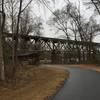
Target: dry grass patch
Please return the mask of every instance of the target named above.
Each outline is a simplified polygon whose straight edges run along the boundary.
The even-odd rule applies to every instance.
[[[82,68],[95,70],[99,72],[100,72],[100,65],[92,64],[74,64],[70,65],[66,65],[69,67],[77,67]]]
[[[16,73],[16,82],[15,80],[14,84],[8,83],[10,84],[6,85],[8,87],[4,87],[0,86],[0,100],[43,100],[47,97],[53,95],[56,91],[58,86],[60,86],[63,81],[64,81],[67,76],[68,78],[68,72],[63,71],[65,70],[60,70],[52,68],[43,68],[37,67],[39,68],[34,67],[36,68],[27,68],[23,70],[23,69]]]

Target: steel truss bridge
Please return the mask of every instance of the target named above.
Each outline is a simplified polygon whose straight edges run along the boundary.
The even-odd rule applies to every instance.
[[[100,52],[100,43],[90,42],[77,41],[71,40],[62,39],[54,38],[43,37],[28,35],[24,35],[22,34],[17,36],[20,39],[21,38],[28,42],[28,41],[32,41],[32,45],[36,47],[31,51],[26,53],[27,54],[23,54],[20,56],[28,56],[34,54],[34,52],[38,52],[37,53],[42,55],[40,57],[43,61],[43,59],[48,60],[49,60],[53,63],[86,63],[86,62],[91,60],[92,61],[97,61],[100,57],[99,50]],[[12,38],[12,34],[5,33],[4,37],[5,36],[7,38]],[[14,37],[16,38],[16,36]]]

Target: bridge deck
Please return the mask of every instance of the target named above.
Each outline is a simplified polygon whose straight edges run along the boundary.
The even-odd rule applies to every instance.
[[[54,43],[58,43],[58,42],[62,43],[66,43],[80,45],[90,45],[91,43],[91,42],[80,41],[70,40],[62,39],[58,38],[54,38],[44,37],[39,36],[27,35],[21,34],[17,36],[17,37],[21,38],[20,37],[25,39],[28,40],[33,39],[37,41],[38,40],[42,40],[46,42],[52,41]],[[100,43],[93,42],[92,41],[92,45],[96,46],[100,46]],[[8,37],[12,37],[12,34],[10,33],[5,33],[5,36]]]

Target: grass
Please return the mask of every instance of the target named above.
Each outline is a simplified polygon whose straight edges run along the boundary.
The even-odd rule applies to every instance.
[[[100,72],[100,65],[92,64],[71,64],[66,66],[71,67],[77,67],[81,68],[90,69]]]
[[[56,93],[57,89],[65,79],[65,78],[69,76],[68,75],[69,73],[64,71],[60,69],[60,70],[52,68],[48,68],[34,67],[28,67],[24,69],[22,69],[16,73],[16,81],[12,82],[14,83],[11,82],[7,84],[6,84],[2,87],[1,85],[0,88],[0,100],[44,100],[49,96],[51,96]]]

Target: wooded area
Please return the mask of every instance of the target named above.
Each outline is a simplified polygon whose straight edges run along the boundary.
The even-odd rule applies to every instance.
[[[52,14],[48,21],[50,27],[54,27],[56,32],[63,32],[64,34],[64,40],[62,39],[45,38],[41,35],[43,35],[42,30],[44,29],[43,24],[41,17],[37,17],[37,16],[33,17],[31,14],[31,8],[30,4],[31,4],[33,0],[28,0],[26,3],[25,0],[0,0],[0,79],[4,81],[5,79],[6,81],[6,68],[5,66],[10,64],[12,66],[12,70],[11,74],[12,78],[14,77],[16,70],[19,65],[19,61],[22,56],[21,55],[21,54],[27,58],[28,59],[27,55],[33,55],[34,55],[35,59],[33,62],[35,62],[34,64],[38,65],[40,57],[43,61],[45,58],[44,54],[46,55],[46,59],[47,59],[51,60],[48,57],[49,53],[51,58],[52,59],[52,63],[61,63],[63,62],[59,60],[63,60],[64,63],[70,63],[68,62],[75,63],[86,63],[90,62],[97,63],[100,55],[99,52],[100,48],[100,44],[93,43],[93,39],[98,35],[100,35],[99,30],[100,32],[100,24],[97,24],[96,19],[95,21],[94,15],[91,16],[88,21],[83,17],[85,16],[81,14],[80,4],[76,6],[68,0],[64,0],[66,5],[61,9],[60,9],[53,11],[49,8],[48,0],[37,0],[39,4],[40,4],[46,7]],[[100,14],[100,1],[98,0],[87,0],[89,1],[84,1],[85,6],[90,6],[95,8],[96,14]],[[55,0],[50,0],[50,2],[55,2]],[[54,61],[56,57],[57,58],[56,61]],[[95,56],[99,55],[97,58]],[[33,40],[32,38],[31,36],[33,36]],[[30,58],[32,59],[33,56]]]

